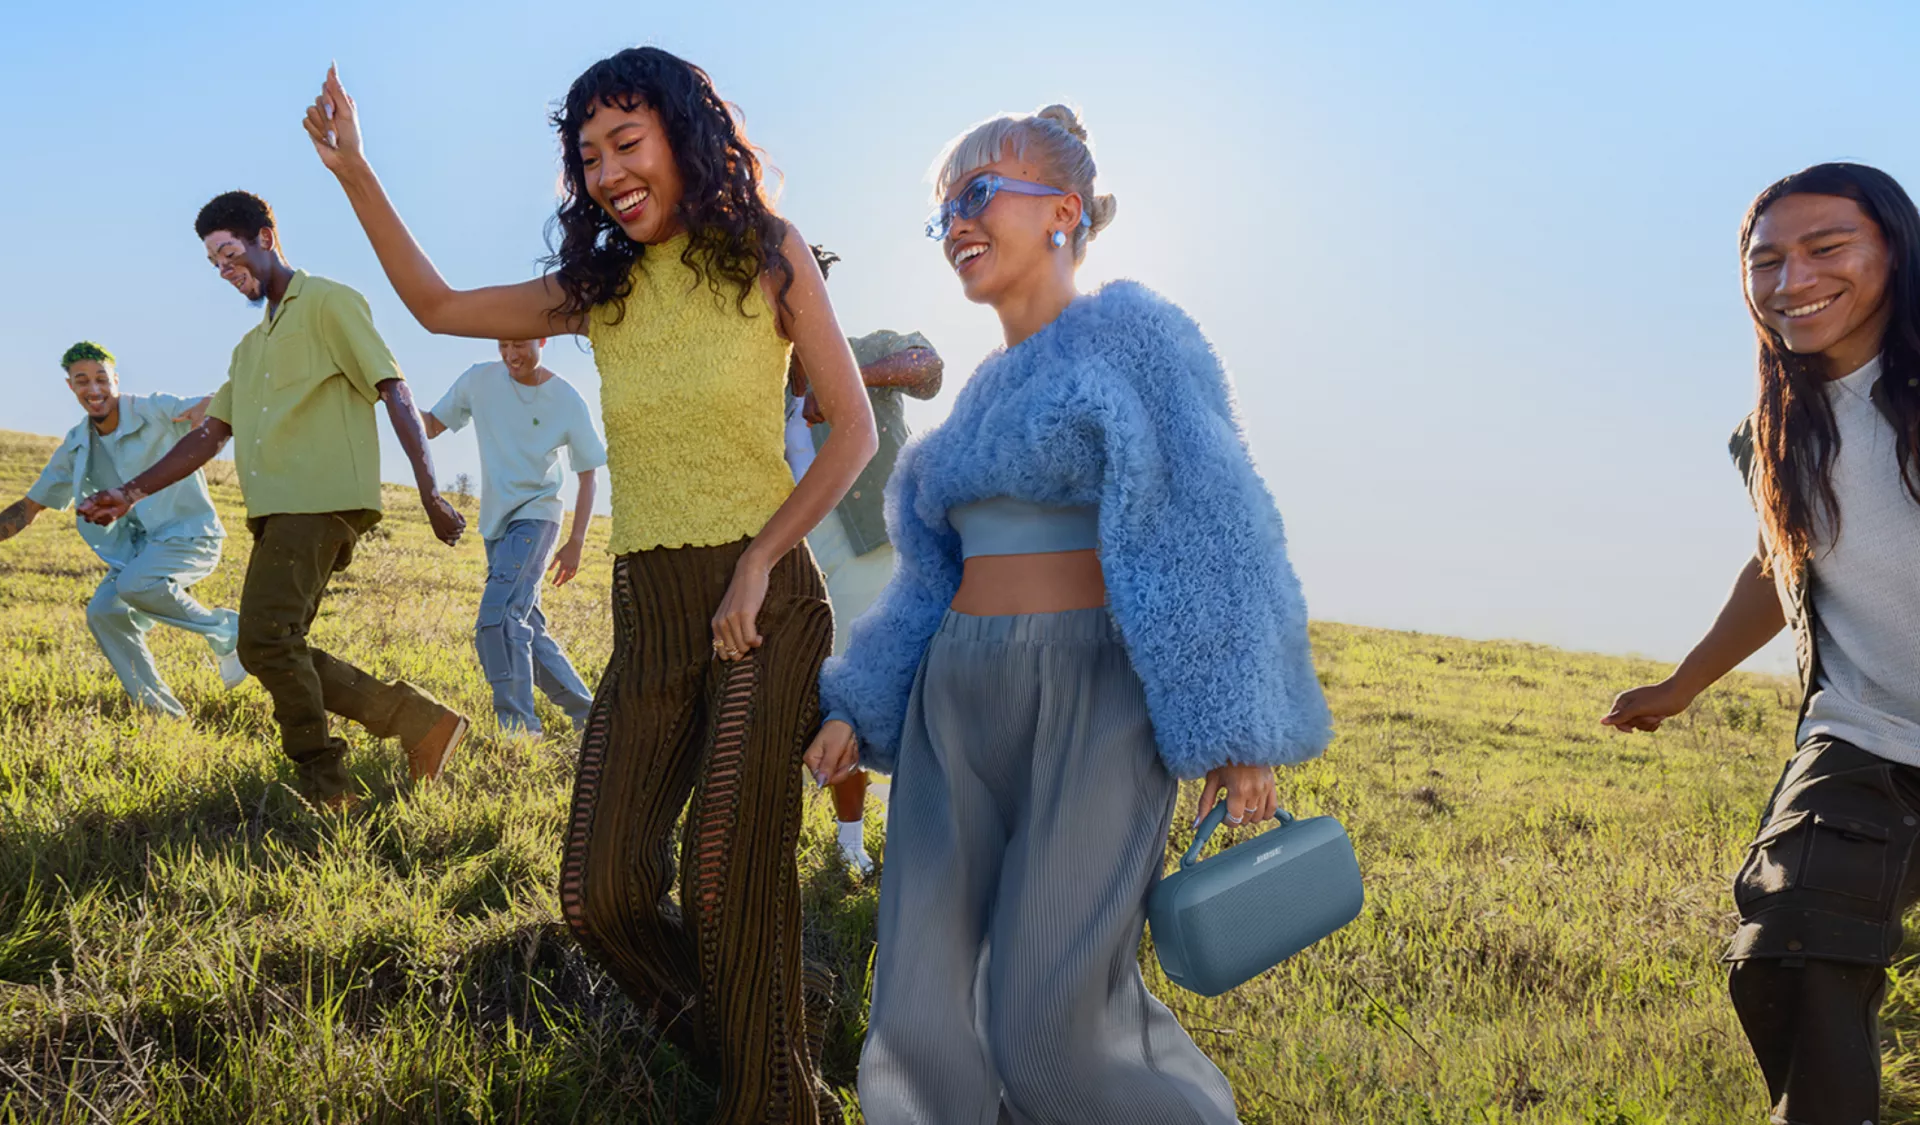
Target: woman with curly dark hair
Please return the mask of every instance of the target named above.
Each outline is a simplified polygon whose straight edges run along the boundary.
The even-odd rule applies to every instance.
[[[761,163],[703,70],[657,48],[631,48],[595,64],[574,82],[553,121],[561,136],[565,179],[550,273],[518,284],[459,291],[446,284],[406,229],[363,155],[356,107],[332,71],[304,123],[322,161],[338,178],[397,292],[423,326],[435,333],[492,339],[587,334],[595,348],[612,478],[615,644],[583,741],[562,870],[561,908],[577,936],[666,1034],[715,1073],[719,1122],[804,1122],[838,1118],[837,1102],[815,1076],[819,1035],[808,1035],[807,1005],[827,995],[822,973],[803,970],[796,852],[803,793],[800,754],[818,722],[817,675],[833,633],[824,584],[802,539],[838,502],[877,447],[873,421],[858,371],[804,238],[771,210],[761,188]],[[833,432],[797,485],[783,458],[782,391],[791,350],[799,356]],[[678,908],[666,900],[675,870],[673,827],[688,799]]]

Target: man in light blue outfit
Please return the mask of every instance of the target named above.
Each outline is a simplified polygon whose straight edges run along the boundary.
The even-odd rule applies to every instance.
[[[203,635],[219,663],[223,682],[231,689],[247,678],[236,654],[238,615],[233,610],[205,608],[186,592],[218,566],[224,534],[201,472],[136,503],[129,516],[106,528],[80,520],[77,531],[109,569],[87,608],[87,625],[130,698],[141,707],[180,717],[186,712],[159,674],[144,638],[156,622]],[[82,341],[61,357],[69,385],[88,417],[68,432],[25,498],[0,511],[0,542],[18,533],[44,509],[65,509],[77,498],[118,486],[147,468],[200,423],[207,400],[161,394],[121,395],[113,355],[97,344]]]
[[[482,498],[479,525],[489,565],[475,632],[479,661],[493,691],[496,716],[502,730],[542,734],[532,691],[536,685],[570,717],[576,729],[584,729],[593,697],[549,633],[540,604],[540,580],[559,534],[563,507],[558,495],[564,478],[558,454],[564,448],[578,482],[570,536],[552,560],[556,588],[576,575],[595,496],[595,470],[606,463],[606,452],[584,400],[572,386],[539,363],[544,341],[501,340],[500,361],[478,364],[464,372],[424,419],[429,438],[474,422],[481,459]]]

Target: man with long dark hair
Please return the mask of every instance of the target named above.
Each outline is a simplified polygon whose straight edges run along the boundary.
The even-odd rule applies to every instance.
[[[1742,231],[1747,298],[1759,337],[1758,404],[1733,437],[1732,449],[1761,519],[1760,548],[1743,568],[1714,626],[1668,679],[1621,694],[1602,721],[1624,731],[1652,731],[1791,623],[1804,693],[1794,754],[1775,789],[1733,889],[1742,921],[1726,956],[1732,1000],[1767,1081],[1775,1122],[1872,1124],[1879,1116],[1878,1012],[1906,910],[1920,899],[1920,482],[1920,215],[1891,176],[1858,164],[1822,164],[1784,178],[1755,199]]]
[[[329,730],[329,711],[356,721],[376,736],[402,739],[415,780],[435,778],[467,732],[468,720],[406,682],[387,683],[309,644],[307,636],[331,576],[348,565],[357,542],[381,517],[380,460],[373,406],[382,400],[410,463],[435,536],[451,546],[459,539],[465,521],[438,493],[422,423],[397,364],[375,329],[364,297],[342,284],[294,270],[285,259],[272,209],[250,192],[228,192],[211,200],[194,224],[211,263],[251,304],[266,304],[266,316],[235,348],[227,382],[215,393],[205,422],[148,468],[119,486],[95,494],[80,508],[83,517],[103,525],[125,516],[139,500],[194,472],[232,436],[238,476],[254,541],[240,607],[240,661],[271,694],[285,752],[296,766],[302,793],[314,802],[341,809],[357,801],[344,766],[346,744]]]

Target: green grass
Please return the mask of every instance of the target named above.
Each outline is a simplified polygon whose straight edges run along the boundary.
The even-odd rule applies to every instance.
[[[712,1094],[670,1048],[660,1045],[560,924],[555,889],[573,750],[564,742],[495,742],[486,720],[439,785],[408,787],[397,751],[347,725],[352,767],[373,798],[354,817],[316,817],[293,796],[261,689],[225,693],[201,641],[161,628],[151,643],[190,720],[133,714],[86,632],[82,607],[102,571],[60,512],[0,548],[0,1122],[701,1121]],[[1352,831],[1368,881],[1369,905],[1358,922],[1272,973],[1212,1002],[1173,988],[1143,951],[1150,982],[1233,1081],[1247,1123],[1751,1122],[1763,1119],[1764,1093],[1724,994],[1718,955],[1733,922],[1728,881],[1789,746],[1795,698],[1782,680],[1737,675],[1656,737],[1613,738],[1594,724],[1613,692],[1658,673],[1651,663],[1323,624],[1313,635],[1340,736],[1324,760],[1280,774],[1282,800],[1299,815],[1337,814]],[[483,572],[476,540],[450,552],[431,540],[410,494],[392,490],[386,519],[339,581],[315,629],[320,644],[380,674],[410,678],[475,716],[491,713],[468,635]],[[843,988],[826,1066],[830,1081],[851,1089],[862,1029],[876,892],[849,881],[834,858],[831,809],[815,796],[801,845],[812,949],[838,972]],[[553,632],[591,682],[609,651],[608,558],[592,550],[578,580],[547,598]],[[1901,974],[1891,990],[1886,1051],[1893,1121],[1920,1122],[1916,978]],[[197,590],[209,604],[234,605],[247,550],[229,465],[214,465],[214,493],[234,535],[223,568]],[[20,495],[53,445],[51,439],[0,432],[0,499]],[[870,845],[883,846],[879,810],[871,810]],[[543,719],[558,732],[567,721],[543,702]]]

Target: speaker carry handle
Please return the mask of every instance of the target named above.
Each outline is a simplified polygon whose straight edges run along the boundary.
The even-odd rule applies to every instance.
[[[1221,798],[1198,826],[1193,843],[1183,856],[1179,868],[1183,870],[1199,862],[1202,849],[1214,833],[1224,822],[1228,807],[1226,798]],[[1277,809],[1274,819],[1282,826],[1293,823],[1296,818],[1284,809]]]

